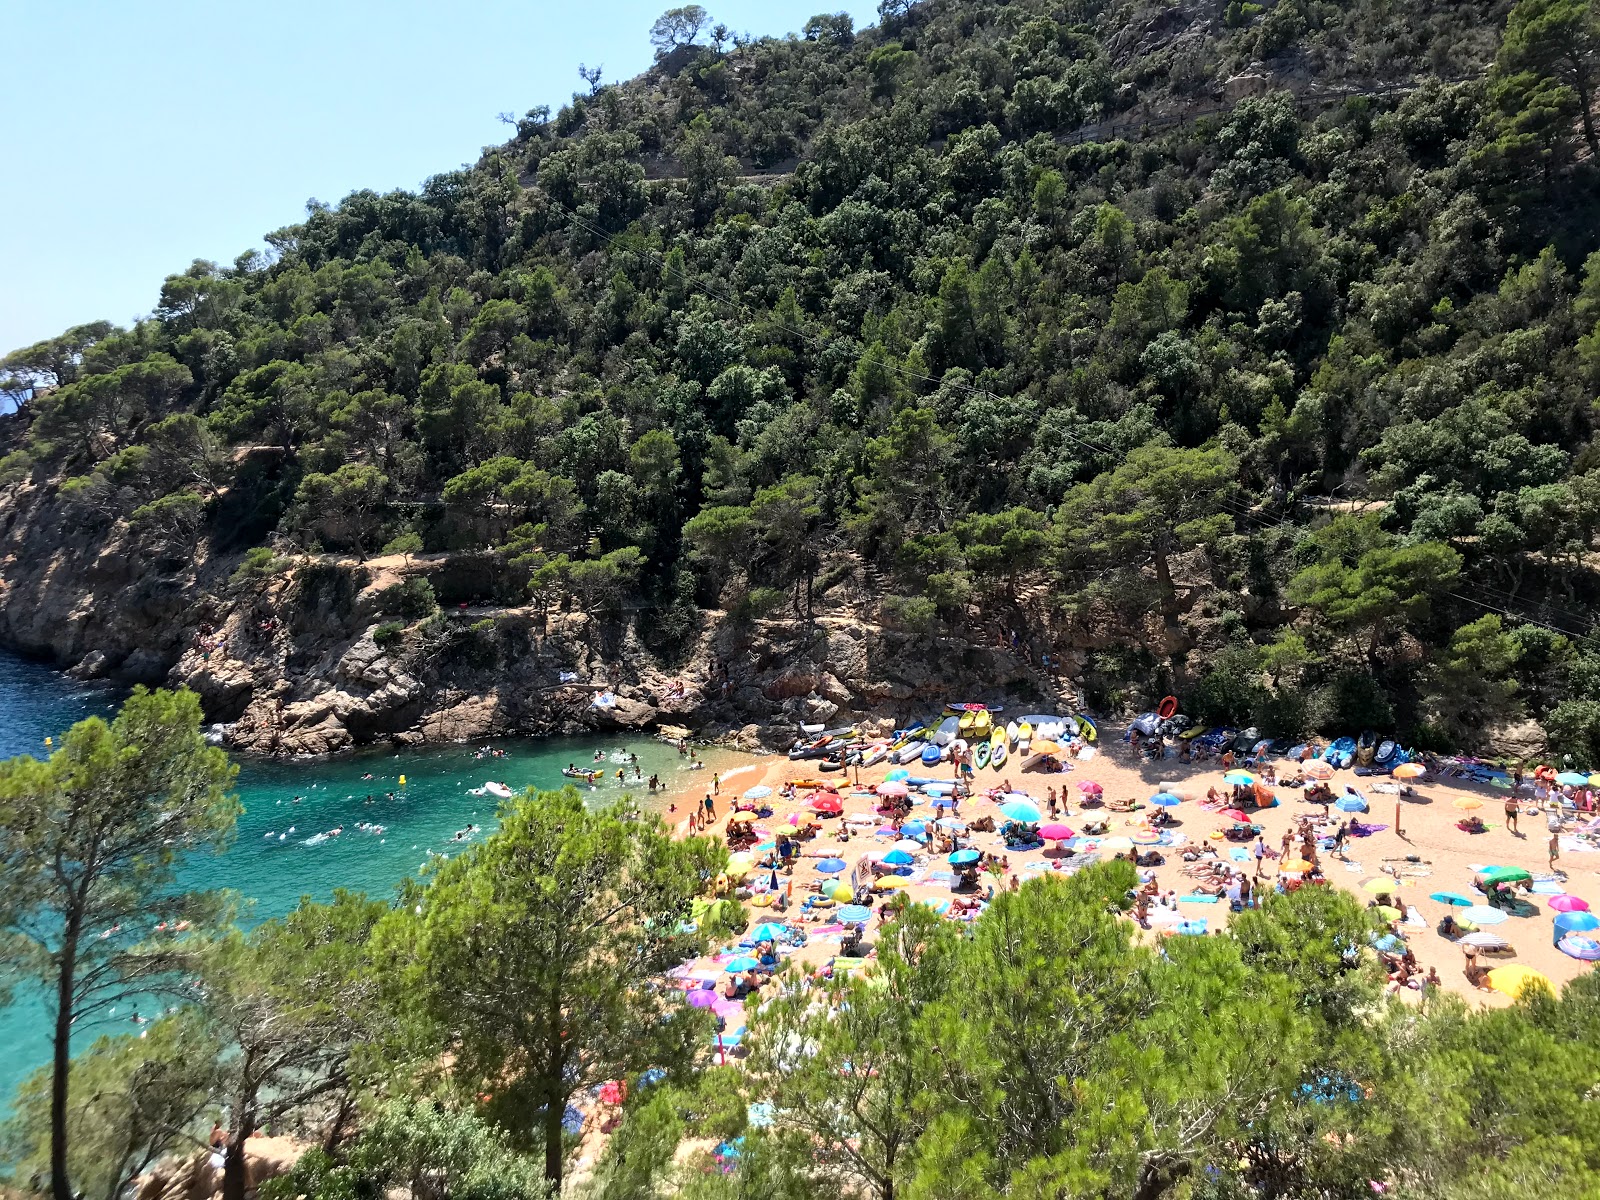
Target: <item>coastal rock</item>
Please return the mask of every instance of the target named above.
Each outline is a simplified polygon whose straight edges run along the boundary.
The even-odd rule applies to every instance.
[[[110,659],[105,651],[96,649],[89,652],[73,667],[66,673],[74,678],[84,680],[99,678],[110,668]]]
[[[1523,761],[1539,758],[1546,754],[1548,747],[1548,734],[1538,722],[1529,720],[1492,727],[1485,733],[1488,752],[1493,756]]]
[[[740,728],[729,740],[729,744],[735,749],[749,753],[762,749],[762,731],[759,725],[752,723]]]
[[[127,682],[137,684],[156,685],[165,681],[171,667],[170,660],[164,655],[153,649],[138,648],[128,655],[118,669],[117,674]]]
[[[183,683],[199,695],[207,712],[220,722],[236,720],[249,704],[256,683],[255,672],[249,664],[231,659],[206,662],[200,669],[188,675]]]
[[[586,719],[589,723],[601,728],[643,729],[657,722],[660,715],[655,707],[643,701],[619,695],[614,704],[604,707],[590,707],[586,714]]]

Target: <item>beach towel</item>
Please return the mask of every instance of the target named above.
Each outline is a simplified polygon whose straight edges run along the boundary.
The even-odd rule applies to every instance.
[[[1203,894],[1190,894],[1178,897],[1179,902],[1210,904],[1216,904],[1219,900],[1218,896]]]
[[[1183,921],[1173,928],[1178,935],[1202,935],[1207,933],[1207,920],[1203,918],[1196,918]]]
[[[1408,905],[1403,923],[1409,927],[1416,927],[1425,928],[1427,923],[1418,909],[1413,905]]]
[[[1365,837],[1384,831],[1390,828],[1385,824],[1375,824],[1359,822],[1353,824],[1351,832],[1354,836]]]
[[[1532,893],[1543,895],[1553,895],[1564,894],[1565,889],[1559,882],[1551,881],[1535,882],[1531,888]]]
[[[1364,869],[1361,863],[1357,862],[1349,862],[1345,864],[1345,870],[1350,873],[1363,873]]]
[[[940,870],[929,871],[927,878],[929,882],[935,882],[947,884],[953,884],[956,880],[956,875],[952,872]]]
[[[1240,847],[1235,847],[1230,850],[1230,860],[1237,863],[1247,863],[1251,861],[1251,853],[1248,848]]]

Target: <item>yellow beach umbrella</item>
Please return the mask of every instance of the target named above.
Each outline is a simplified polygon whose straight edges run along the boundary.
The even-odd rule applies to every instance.
[[[726,868],[726,873],[730,878],[741,879],[745,877],[753,867],[753,860],[749,854],[738,853],[730,856]]]
[[[1487,977],[1490,987],[1516,999],[1527,987],[1542,987],[1554,993],[1554,988],[1550,979],[1541,973],[1529,967],[1519,964],[1512,964],[1490,970]]]
[[[1380,905],[1375,910],[1382,919],[1387,922],[1397,920],[1403,915],[1399,910],[1391,906],[1386,906]]]
[[[1282,861],[1279,865],[1279,872],[1303,872],[1311,870],[1314,865],[1302,858],[1294,857]]]
[[[1464,797],[1453,800],[1453,807],[1460,810],[1466,811],[1470,811],[1478,809],[1482,807],[1482,801],[1472,797]]]
[[[727,823],[730,825],[747,824],[756,820],[756,814],[748,811],[740,811],[730,815]]]
[[[1130,838],[1123,836],[1112,836],[1099,839],[1097,845],[1100,850],[1115,853],[1132,849],[1133,843]]]
[[[1393,778],[1404,779],[1410,779],[1417,778],[1425,774],[1426,769],[1421,763],[1403,763],[1392,771]]]
[[[1031,743],[1031,753],[1035,755],[1048,754],[1059,754],[1063,748],[1056,742],[1049,739],[1041,739]]]
[[[909,886],[910,882],[907,878],[899,876],[890,876],[876,880],[876,887],[883,889],[894,889],[903,888]]]
[[[1364,890],[1376,893],[1392,892],[1400,886],[1399,882],[1390,876],[1380,876],[1366,881],[1361,885]]]

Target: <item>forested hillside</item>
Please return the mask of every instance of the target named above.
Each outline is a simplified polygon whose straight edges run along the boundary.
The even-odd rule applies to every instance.
[[[1600,515],[1594,406],[1600,391],[1600,151],[1594,130],[1600,27],[1594,0],[1278,0],[1278,4],[1065,0],[885,0],[876,28],[822,14],[790,38],[736,38],[691,7],[657,23],[658,66],[635,81],[592,85],[557,113],[530,111],[508,143],[410,193],[356,193],[268,236],[269,252],[193,266],[163,283],[152,317],[127,330],[87,324],[3,360],[35,395],[1,431],[10,575],[71,547],[52,584],[116,556],[215,617],[249,581],[307,568],[312,555],[492,555],[482,602],[584,611],[671,663],[709,622],[806,620],[828,604],[936,647],[1014,630],[1024,651],[1094,707],[1114,710],[1178,688],[1193,715],[1283,731],[1385,726],[1423,745],[1469,747],[1531,715],[1560,749],[1600,763],[1600,651],[1587,638],[1599,595],[1590,548]],[[389,645],[430,645],[430,585],[416,586],[383,629]],[[8,617],[43,592],[14,585]]]

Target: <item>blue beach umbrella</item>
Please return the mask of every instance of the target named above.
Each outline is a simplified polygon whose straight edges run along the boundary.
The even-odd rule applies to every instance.
[[[843,905],[838,911],[837,916],[840,921],[846,923],[857,923],[869,920],[872,914],[870,909],[866,905]]]
[[[725,973],[738,973],[758,969],[760,965],[755,958],[745,955],[741,955],[729,961],[725,967]]]
[[[771,922],[759,924],[752,932],[753,941],[760,942],[770,940],[781,940],[785,937],[787,932],[785,926]]]
[[[887,773],[885,781],[894,782],[904,781],[910,778],[910,771],[904,768],[897,768]]]
[[[766,785],[758,785],[749,789],[743,794],[745,799],[757,800],[766,798],[772,795],[773,789]]]
[[[1339,798],[1336,802],[1336,807],[1340,810],[1346,812],[1368,812],[1368,805],[1360,796],[1346,795]]]
[[[1041,819],[1041,814],[1038,808],[1032,804],[1018,800],[1012,800],[1000,806],[1000,812],[1009,820],[1026,824],[1038,823]]]
[[[1429,899],[1454,906],[1469,907],[1476,903],[1473,899],[1457,893],[1445,891],[1431,893]]]
[[[889,865],[898,866],[909,865],[914,862],[913,856],[903,850],[893,849],[883,855],[881,861]]]
[[[980,860],[981,855],[978,850],[969,848],[955,851],[949,855],[947,861],[952,865],[960,866],[974,863]]]
[[[825,874],[836,874],[843,871],[847,865],[844,860],[837,858],[826,858],[819,861],[815,866],[818,871]]]
[[[1157,806],[1164,807],[1171,807],[1181,804],[1181,798],[1169,792],[1159,792],[1150,797],[1150,803]]]
[[[1556,777],[1556,782],[1564,786],[1582,787],[1588,784],[1588,775],[1569,771],[1560,773]]]
[[[1568,933],[1581,933],[1600,928],[1600,918],[1589,912],[1571,912],[1561,914],[1555,918],[1554,925],[1559,936]]]

